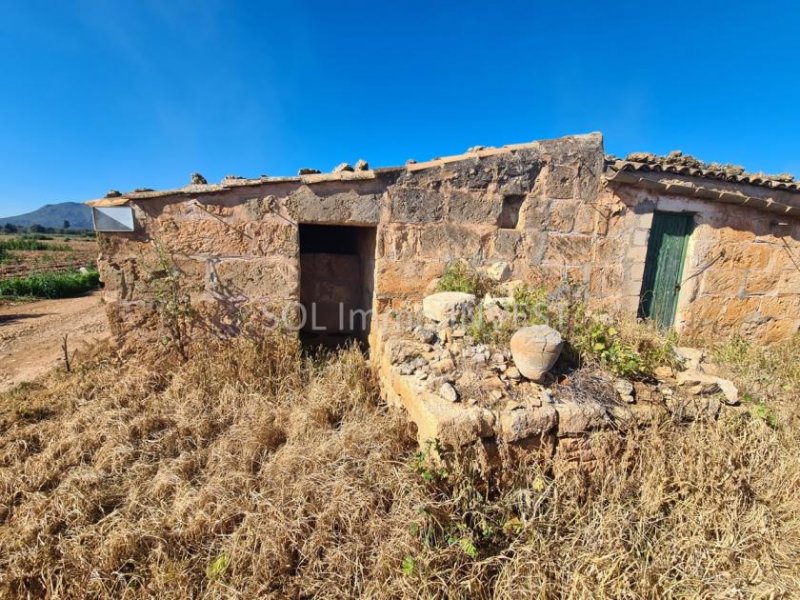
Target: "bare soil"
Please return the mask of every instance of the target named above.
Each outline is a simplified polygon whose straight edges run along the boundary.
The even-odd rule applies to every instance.
[[[0,263],[0,277],[8,277],[25,276],[34,273],[72,270],[94,264],[98,253],[98,248],[96,240],[78,240],[66,238],[55,238],[54,240],[43,242],[48,245],[70,246],[70,251],[54,250],[28,251],[10,251],[11,259]],[[0,239],[12,239],[16,236],[4,237],[0,235]]]
[[[108,338],[109,332],[105,312],[100,302],[100,292],[82,297],[0,305],[0,392],[26,381],[30,381],[58,366],[63,366],[62,342],[66,334],[70,354],[88,344]]]

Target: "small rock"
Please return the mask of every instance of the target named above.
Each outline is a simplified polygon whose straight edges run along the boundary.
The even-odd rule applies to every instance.
[[[732,382],[726,379],[718,378],[718,384],[722,391],[724,398],[724,400],[727,405],[734,406],[739,404],[738,390]]]
[[[423,313],[426,318],[439,322],[444,322],[457,321],[470,315],[474,308],[476,301],[475,295],[462,292],[441,292],[424,297],[423,301]]]
[[[618,379],[614,381],[614,387],[620,400],[628,403],[632,403],[635,401],[634,394],[634,387],[632,383],[623,379]]]
[[[498,352],[491,355],[490,358],[491,362],[495,364],[500,364],[504,363],[505,359],[505,356],[501,353]]]
[[[499,416],[501,435],[504,441],[511,442],[535,436],[541,436],[549,432],[554,431],[557,425],[558,415],[553,407],[547,407],[533,409],[519,405],[513,408],[504,410]]]
[[[672,368],[668,366],[659,366],[654,370],[654,374],[657,379],[661,380],[665,380],[674,377],[674,372]]]
[[[488,277],[494,281],[501,282],[507,281],[512,272],[512,268],[509,263],[501,261],[493,264],[486,268],[485,272]]]
[[[452,330],[452,338],[457,339],[464,338],[466,334],[465,328],[461,327],[457,327]]]
[[[120,191],[112,189],[107,192],[104,197],[107,198],[112,198],[121,197],[122,195]]]
[[[487,359],[485,355],[482,353],[476,353],[472,356],[471,360],[476,364],[480,365],[484,365],[487,363]]]
[[[499,400],[503,398],[503,393],[501,390],[497,389],[492,389],[494,390],[490,390],[489,394],[491,399],[495,401]]]
[[[692,395],[696,396],[705,395],[709,395],[714,394],[721,391],[719,387],[714,381],[710,383],[699,383],[695,385],[687,386],[687,392]]]
[[[455,365],[452,359],[447,358],[435,362],[430,365],[433,372],[438,374],[442,374],[446,373],[451,372],[455,369]]]
[[[689,347],[674,347],[673,351],[677,358],[682,362],[685,369],[690,370],[697,370],[703,358],[704,354],[702,350]]]
[[[398,372],[402,375],[410,375],[414,372],[416,368],[411,361],[402,363],[398,367]]]
[[[714,396],[706,396],[683,399],[673,396],[665,397],[665,403],[668,410],[674,415],[687,420],[710,419],[716,419],[719,413],[722,404]]]
[[[194,172],[191,176],[191,183],[197,185],[207,185],[207,180],[203,175],[198,172]]]
[[[497,291],[504,296],[509,297],[513,299],[514,294],[517,288],[527,285],[524,281],[516,279],[506,281],[497,286]]]
[[[321,172],[320,170],[311,168],[300,168],[298,172],[299,176],[305,175],[320,174]]]
[[[347,172],[351,172],[355,169],[349,164],[345,162],[338,164],[333,170],[333,173]]]
[[[454,386],[450,383],[444,383],[439,389],[439,395],[445,399],[451,402],[458,402],[458,394]]]
[[[355,166],[355,170],[358,171],[365,171],[369,170],[369,166],[368,162],[362,159],[360,159],[356,162]]]
[[[695,395],[708,395],[720,392],[723,394],[725,403],[729,405],[736,405],[739,403],[738,390],[734,384],[729,380],[702,372],[696,371],[688,370],[678,374],[678,382],[682,387],[686,388],[689,393]]]
[[[438,330],[436,334],[438,338],[442,343],[446,343],[450,341],[450,333],[448,328],[445,327]]]
[[[513,366],[506,369],[505,374],[509,379],[518,380],[521,378],[521,374],[516,367]]]
[[[437,337],[436,332],[430,328],[422,327],[417,327],[415,330],[416,337],[424,343],[428,344],[432,344],[436,341]]]

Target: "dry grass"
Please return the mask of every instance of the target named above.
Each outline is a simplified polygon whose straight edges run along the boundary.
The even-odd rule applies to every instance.
[[[796,597],[800,592],[800,440],[792,379],[786,380],[775,427],[744,412],[730,413],[718,423],[667,424],[607,442],[608,458],[592,473],[529,461],[491,490],[478,483],[467,455],[446,474],[418,460],[413,435],[401,415],[381,405],[373,373],[355,350],[322,360],[303,359],[291,345],[240,341],[225,348],[210,348],[184,365],[115,364],[106,354],[90,359],[71,375],[54,375],[44,383],[0,396],[0,590],[3,597],[116,598],[342,598],[489,598]]]

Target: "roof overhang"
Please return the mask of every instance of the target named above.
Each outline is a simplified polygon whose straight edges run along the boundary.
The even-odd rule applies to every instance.
[[[613,165],[606,165],[605,176],[607,181],[653,190],[661,193],[712,201],[726,204],[743,206],[795,218],[800,217],[800,195],[761,187],[743,185],[689,176],[681,176],[671,173],[648,171],[636,171],[624,169],[617,170]]]

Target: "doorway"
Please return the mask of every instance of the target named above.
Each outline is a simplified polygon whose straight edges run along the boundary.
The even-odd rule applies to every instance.
[[[683,268],[686,256],[687,244],[693,225],[693,215],[688,213],[655,212],[649,237],[640,300],[639,316],[651,319],[664,328],[670,328],[674,323],[682,280]]]
[[[354,340],[363,346],[367,344],[371,323],[371,314],[374,286],[376,227],[370,227],[306,224],[299,224],[300,266],[300,302],[304,308],[305,318],[300,333],[302,343],[307,347],[320,346],[334,348]]]

